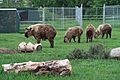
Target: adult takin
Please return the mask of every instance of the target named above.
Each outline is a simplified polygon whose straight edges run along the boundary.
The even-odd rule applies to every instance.
[[[102,35],[102,39],[106,33],[106,38],[108,38],[108,34],[111,39],[112,27],[111,25],[107,23],[104,23],[100,25],[99,26],[96,30],[95,33],[95,38],[100,37],[98,36]]]
[[[38,44],[39,42],[40,44],[41,40],[45,40],[48,39],[50,44],[50,47],[53,48],[54,46],[54,39],[56,35],[57,32],[56,31],[54,27],[48,24],[35,24],[33,25],[32,25],[27,28],[26,29],[25,33],[25,37],[27,37],[27,38],[31,36],[33,36],[37,41]]]
[[[86,43],[87,43],[89,42],[87,41],[92,42],[94,35],[95,31],[95,27],[91,24],[89,24],[86,28]]]
[[[72,27],[67,30],[64,37],[64,43],[68,43],[71,42],[71,39],[75,40],[73,41],[76,42],[75,38],[77,37],[78,39],[78,43],[80,43],[80,38],[83,33],[83,29],[81,28],[79,27],[81,26],[74,26],[76,27]]]

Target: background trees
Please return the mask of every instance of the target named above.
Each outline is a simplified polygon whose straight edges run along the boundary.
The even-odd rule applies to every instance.
[[[113,5],[119,5],[120,4],[120,0],[3,0],[3,3],[0,4],[0,7],[69,7],[80,6],[82,3],[84,7],[99,7],[104,5],[102,4]]]

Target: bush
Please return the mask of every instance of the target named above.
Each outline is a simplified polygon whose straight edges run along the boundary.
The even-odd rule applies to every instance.
[[[105,59],[109,57],[110,50],[108,48],[101,44],[96,44],[98,45],[94,45],[90,46],[89,51],[87,53],[89,54],[89,58],[93,58],[96,59],[94,58],[101,59]]]
[[[76,59],[82,58],[86,58],[86,52],[84,50],[78,49],[74,49],[69,55],[68,54],[66,58],[71,59],[75,59],[78,58]]]
[[[105,59],[109,58],[109,56],[110,50],[103,45],[101,44],[98,44],[90,46],[89,50],[87,51],[85,51],[81,49],[74,49],[70,54],[66,56],[66,58],[71,59]]]

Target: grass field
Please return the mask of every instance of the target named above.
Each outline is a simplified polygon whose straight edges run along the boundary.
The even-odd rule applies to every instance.
[[[65,79],[70,80],[119,80],[120,72],[120,61],[111,59],[107,60],[98,59],[94,60],[90,59],[80,59],[72,60],[70,61],[73,68],[72,71],[72,75],[70,76],[62,76],[44,75],[35,75],[32,73],[27,72],[18,74],[12,73],[6,74],[8,73],[4,73],[1,65],[4,64],[20,62],[29,61],[44,61],[60,59],[65,59],[66,55],[67,55],[76,48],[85,49],[83,50],[88,50],[88,49],[91,45],[99,43],[103,44],[109,48],[111,49],[120,46],[120,28],[113,28],[112,38],[110,39],[96,39],[91,43],[86,43],[85,32],[82,36],[81,39],[81,43],[75,43],[72,41],[71,43],[67,44],[64,43],[63,40],[64,35],[65,31],[57,31],[57,35],[55,39],[55,48],[49,48],[49,42],[47,41],[42,41],[43,48],[42,51],[37,51],[32,53],[20,54],[0,54],[0,80],[67,80]],[[35,39],[33,37],[29,38],[28,39],[24,37],[24,34],[16,33],[11,33],[9,34],[0,34],[0,48],[6,48],[13,49],[17,49],[18,44],[23,41],[28,42],[36,43]]]
[[[56,29],[61,30],[61,29],[64,30],[68,29],[70,27],[81,25],[74,19],[65,19],[64,21],[60,20],[48,21],[45,22],[45,23],[53,25]],[[82,27],[84,28],[89,24],[94,23],[94,26],[96,27],[100,26],[98,25],[103,23],[103,21],[101,20],[88,20],[90,21],[86,20],[83,20],[83,24]],[[35,23],[31,23],[25,24],[27,23],[21,23],[22,28],[21,26],[20,29],[22,33],[24,31],[26,27],[30,26],[30,25]]]

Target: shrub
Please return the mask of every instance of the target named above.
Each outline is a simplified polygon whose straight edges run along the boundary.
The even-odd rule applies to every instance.
[[[94,45],[90,46],[90,47],[87,53],[89,54],[89,58],[91,58],[96,59],[94,58],[100,59],[104,59],[109,58],[109,56],[110,50],[108,48],[101,44],[98,44]]]
[[[68,54],[66,58],[71,59],[77,59],[82,58],[86,58],[86,52],[84,50],[78,49],[74,49],[69,55]]]
[[[105,59],[109,58],[109,56],[110,50],[103,45],[101,44],[98,44],[90,46],[89,50],[87,51],[85,51],[81,49],[74,49],[70,54],[66,56],[66,58],[71,59]]]

